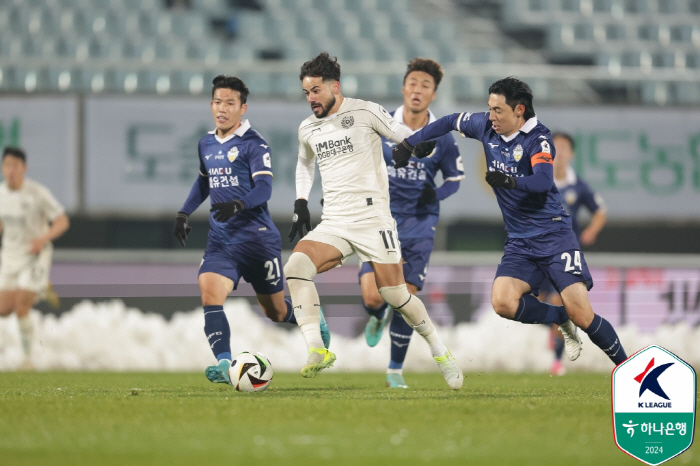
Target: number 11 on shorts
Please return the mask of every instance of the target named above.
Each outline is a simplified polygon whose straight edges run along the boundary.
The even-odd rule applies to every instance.
[[[391,230],[380,230],[379,233],[381,236],[383,240],[386,249],[389,250],[394,250],[396,249],[396,245],[393,236],[393,231]],[[391,243],[391,248],[390,246]]]

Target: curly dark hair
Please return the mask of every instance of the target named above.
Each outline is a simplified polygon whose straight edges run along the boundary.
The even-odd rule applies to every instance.
[[[238,91],[241,103],[241,104],[245,104],[249,95],[249,90],[245,84],[240,78],[233,76],[218,75],[213,79],[212,98],[213,99],[216,89],[229,89]]]
[[[331,57],[327,52],[323,52],[314,58],[304,63],[301,68],[300,75],[300,80],[302,80],[306,77],[321,77],[325,81],[340,81],[341,73],[340,66],[337,61],[337,57]]]
[[[570,144],[572,150],[575,150],[575,142],[573,137],[571,134],[564,132],[554,132],[552,135],[552,140],[555,138],[559,137],[567,140]]]
[[[417,71],[424,72],[433,77],[435,84],[435,89],[436,91],[443,77],[443,71],[440,64],[433,60],[419,57],[411,60],[408,65],[403,81],[405,85],[406,79],[411,72]]]
[[[489,94],[495,94],[504,96],[507,104],[514,110],[517,105],[521,104],[525,106],[525,111],[523,116],[526,121],[535,116],[533,104],[533,96],[532,91],[528,84],[512,76],[504,78],[493,83],[488,90]]]
[[[3,161],[5,157],[9,155],[13,156],[20,159],[24,162],[26,163],[26,155],[24,151],[18,147],[17,147],[8,146],[4,148],[2,157]]]

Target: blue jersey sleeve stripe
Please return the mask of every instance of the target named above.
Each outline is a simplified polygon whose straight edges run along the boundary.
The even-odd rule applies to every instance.
[[[465,175],[460,175],[462,176],[453,177],[449,177],[444,179],[444,181],[460,181],[464,179],[465,179]]]
[[[252,174],[251,177],[254,177],[260,175],[269,175],[273,177],[274,177],[273,173],[270,171],[259,171]]]
[[[203,173],[202,173],[200,170],[199,175],[203,177],[208,178],[208,175]]]

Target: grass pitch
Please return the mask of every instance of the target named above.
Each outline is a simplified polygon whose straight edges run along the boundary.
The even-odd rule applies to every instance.
[[[409,390],[387,390],[382,373],[324,373],[308,381],[297,374],[277,373],[268,391],[255,394],[238,393],[228,386],[210,384],[200,373],[0,373],[0,465],[206,465],[215,464],[354,465],[429,464],[452,465],[642,465],[619,450],[613,440],[610,401],[610,376],[605,374],[573,374],[558,378],[543,374],[469,373],[460,392],[449,390],[438,373],[406,373]],[[693,448],[666,464],[700,464],[700,454]]]

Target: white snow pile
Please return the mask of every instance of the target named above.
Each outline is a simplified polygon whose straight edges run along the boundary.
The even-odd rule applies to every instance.
[[[214,361],[203,331],[203,312],[201,308],[185,313],[177,313],[169,321],[157,314],[148,314],[126,306],[119,300],[95,303],[85,300],[59,317],[33,312],[35,332],[31,362],[39,370],[109,370],[200,371]],[[500,318],[491,310],[484,309],[480,320],[474,323],[461,323],[453,327],[439,329],[442,338],[465,371],[520,371],[543,372],[549,370],[552,358],[548,340],[548,329],[542,325],[525,325]],[[267,356],[277,371],[298,371],[306,361],[306,345],[297,327],[267,321],[244,300],[233,299],[226,302],[225,309],[231,328],[231,343],[233,355],[242,351],[261,352]],[[668,349],[692,365],[699,365],[700,358],[700,330],[684,324],[660,326],[654,334],[645,334],[630,326],[616,329],[628,355],[650,344],[656,344]],[[363,335],[352,339],[333,334],[331,347],[338,357],[332,371],[384,371],[388,363],[390,350],[388,330],[376,348],[368,348]],[[0,318],[0,370],[15,370],[24,360],[16,319],[13,315],[8,318]],[[569,370],[612,371],[613,365],[583,332],[584,348],[580,358],[574,362],[564,361]],[[409,349],[405,369],[416,371],[438,371],[426,345],[416,334]]]

